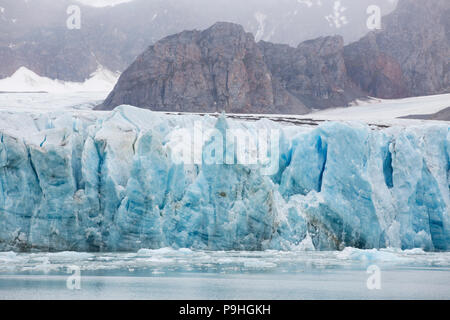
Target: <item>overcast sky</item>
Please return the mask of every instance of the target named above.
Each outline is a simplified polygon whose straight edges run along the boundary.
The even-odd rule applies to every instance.
[[[297,46],[300,42],[323,36],[341,35],[347,43],[354,42],[372,30],[368,26],[369,19],[374,15],[372,7],[378,5],[378,15],[386,15],[393,11],[398,0],[69,0],[60,0],[63,5],[57,6],[58,0],[41,1],[46,7],[36,16],[36,8],[30,5],[31,10],[27,11],[27,6],[20,6],[23,2],[30,3],[38,0],[0,0],[0,25],[7,32],[30,32],[37,28],[63,26],[67,15],[64,5],[77,3],[100,8],[91,10],[86,15],[82,12],[83,25],[104,25],[113,28],[121,28],[130,34],[139,31],[146,30],[148,37],[138,38],[148,43],[153,43],[166,36],[186,30],[204,30],[219,21],[238,23],[254,35],[257,42],[261,40]],[[114,6],[123,3],[130,3],[106,10],[100,7]],[[9,3],[11,9],[1,3]],[[3,6],[7,8],[6,12],[1,10]],[[27,23],[15,23],[19,20]],[[54,3],[56,10],[51,10]],[[20,11],[14,10],[15,6]]]
[[[74,0],[85,5],[87,5],[97,7],[113,6],[121,3],[130,2],[134,0]],[[399,0],[374,0],[372,4],[377,4],[385,2],[394,3],[395,3]],[[301,2],[305,3],[313,3],[313,1],[309,0],[297,0],[300,4]],[[355,0],[353,1],[357,1],[359,0]]]
[[[113,6],[122,3],[133,1],[134,0],[75,0],[78,2],[83,3],[81,4],[97,7]]]

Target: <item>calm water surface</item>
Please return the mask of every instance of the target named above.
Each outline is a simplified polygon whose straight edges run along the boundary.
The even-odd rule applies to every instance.
[[[389,249],[379,251],[373,250],[360,250],[348,248],[342,252],[217,252],[163,249],[157,250],[141,250],[137,253],[105,253],[99,254],[66,252],[56,253],[17,254],[12,252],[0,253],[0,299],[450,299],[450,253],[425,253],[420,250],[404,251]],[[376,266],[380,271],[381,290],[369,290],[366,283],[372,274],[367,273],[368,266]],[[79,269],[80,290],[69,290],[77,274]]]

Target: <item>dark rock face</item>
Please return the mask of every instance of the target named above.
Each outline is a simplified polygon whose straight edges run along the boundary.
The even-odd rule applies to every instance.
[[[349,45],[345,49],[345,60],[348,73],[353,82],[370,95],[381,98],[401,98],[411,96],[419,96],[446,92],[450,91],[450,1],[444,0],[419,1],[415,0],[401,0],[395,12],[383,18],[383,30],[371,33],[357,42]]]
[[[187,31],[165,38],[149,48],[124,72],[115,88],[99,109],[111,109],[123,103],[159,111],[219,112],[224,111],[234,113],[291,113],[300,114],[308,112],[307,108],[277,81],[272,79],[272,74],[265,64],[263,56],[252,35],[245,32],[241,26],[229,23],[217,23],[205,31]]]
[[[325,37],[301,43],[296,49],[285,45],[279,45],[266,42],[260,42],[259,45],[264,54],[264,59],[270,70],[274,78],[278,79],[283,86],[293,95],[310,108],[320,109],[346,105],[351,101],[358,97],[365,95],[355,87],[348,78],[344,58],[344,43],[343,38],[339,36],[333,37]]]
[[[353,100],[370,96],[382,98],[400,98],[450,92],[450,2],[446,0],[419,1],[415,0],[401,0],[396,11],[383,20],[383,30],[372,32],[357,42],[346,46],[341,36],[324,37],[304,42],[296,47],[262,41],[256,44],[252,35],[244,32],[242,27],[229,23],[218,23],[204,31],[189,31],[165,38],[152,46],[133,63],[123,74],[114,90],[99,109],[111,109],[124,103],[154,110],[202,112],[222,111],[240,113],[305,113],[312,109],[321,109],[348,105]]]
[[[224,111],[235,113],[282,113],[301,114],[306,113],[312,108],[323,108],[341,106],[363,95],[348,79],[345,68],[343,38],[339,36],[322,38],[302,43],[296,48],[264,42],[256,44],[252,35],[244,32],[243,27],[230,23],[218,23],[204,31],[187,31],[164,39],[152,46],[133,63],[123,74],[114,90],[99,109],[111,109],[123,103],[158,111],[216,112]]]

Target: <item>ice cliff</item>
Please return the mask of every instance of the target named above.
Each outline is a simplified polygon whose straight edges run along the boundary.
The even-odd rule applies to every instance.
[[[37,114],[13,112],[0,112],[0,250],[47,251],[71,250],[78,251],[131,251],[143,248],[158,248],[165,247],[222,250],[250,250],[341,249],[348,246],[363,248],[395,247],[404,249],[417,248],[440,251],[450,249],[450,125],[437,123],[376,129],[360,123],[327,122],[315,128],[280,124],[266,120],[253,122],[211,117],[168,115],[121,105],[112,112],[59,112]],[[260,128],[272,128],[280,130],[278,171],[269,177],[257,166],[221,164],[184,165],[174,161],[172,132],[181,128],[191,129],[198,120],[206,128],[234,127],[254,132]]]

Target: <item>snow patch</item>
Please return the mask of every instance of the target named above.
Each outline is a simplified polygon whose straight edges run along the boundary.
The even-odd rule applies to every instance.
[[[364,120],[377,121],[390,120],[411,115],[422,115],[433,114],[449,107],[450,94],[443,94],[439,95],[427,96],[392,100],[376,99],[371,99],[367,101],[355,101],[351,107],[336,108],[315,112],[308,115],[314,119],[333,120],[341,120],[345,121],[352,120]]]
[[[41,92],[58,93],[81,92],[96,92],[111,91],[119,78],[119,74],[114,73],[103,67],[99,66],[96,71],[92,73],[90,77],[86,81],[81,83],[56,80],[41,76],[30,70],[25,67],[20,67],[12,76],[0,80],[0,92]]]
[[[387,261],[395,261],[401,259],[399,256],[392,252],[381,250],[371,249],[373,250],[364,250],[348,247],[341,252],[338,252],[336,256],[338,259],[347,260],[354,260],[366,262]]]

